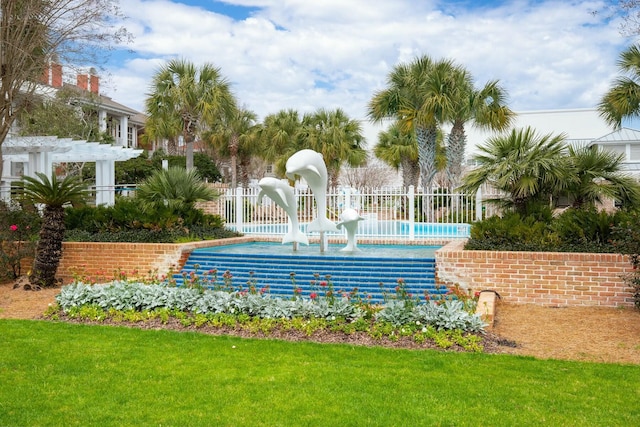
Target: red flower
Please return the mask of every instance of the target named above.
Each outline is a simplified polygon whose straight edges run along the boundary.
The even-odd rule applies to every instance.
[[[325,287],[327,286],[327,282],[325,281],[321,281],[320,284],[320,286]]]
[[[313,300],[316,299],[317,295],[314,291],[313,293],[310,294],[310,298]]]
[[[12,231],[16,231],[18,228],[18,226],[14,224],[10,226],[10,230]]]

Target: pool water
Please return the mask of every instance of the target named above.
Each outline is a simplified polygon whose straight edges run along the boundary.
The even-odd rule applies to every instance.
[[[267,254],[300,256],[317,255],[345,257],[361,257],[365,258],[369,257],[390,258],[435,258],[435,251],[441,248],[441,246],[433,245],[398,245],[358,244],[359,251],[353,252],[342,252],[341,249],[345,247],[345,244],[329,244],[324,253],[321,253],[319,244],[311,244],[307,246],[299,244],[296,251],[293,250],[293,244],[284,244],[269,242],[253,242],[247,243],[209,247],[205,249],[210,252],[215,251],[231,254]]]
[[[356,234],[357,238],[374,237],[408,237],[413,230],[414,237],[419,239],[438,238],[468,238],[470,234],[470,224],[462,223],[457,224],[447,223],[410,223],[406,221],[371,221],[368,220],[359,222]],[[247,234],[274,235],[285,235],[289,229],[289,224],[243,224],[242,233]],[[307,233],[307,223],[300,223],[300,231]],[[344,230],[337,233],[333,232],[325,233],[330,236],[335,235],[345,235]],[[315,235],[318,233],[310,233]]]

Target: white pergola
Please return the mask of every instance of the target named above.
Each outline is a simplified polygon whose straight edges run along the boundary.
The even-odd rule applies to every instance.
[[[113,205],[115,201],[115,162],[128,160],[139,156],[143,150],[127,148],[79,140],[63,139],[53,136],[31,136],[29,137],[7,137],[2,145],[3,159],[4,164],[2,181],[0,186],[1,198],[7,200],[10,196],[10,183],[20,177],[10,176],[11,170],[11,163],[23,163],[23,174],[27,176],[36,177],[36,173],[42,173],[47,176],[51,176],[54,164],[66,162],[96,162],[96,205]]]

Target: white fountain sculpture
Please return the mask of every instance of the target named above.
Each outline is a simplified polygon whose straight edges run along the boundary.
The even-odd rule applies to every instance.
[[[326,245],[325,237],[324,233],[328,231],[338,231],[336,224],[327,218],[326,199],[326,192],[328,177],[326,165],[321,154],[309,149],[304,149],[295,153],[287,160],[286,167],[286,176],[290,179],[294,181],[296,174],[304,178],[312,192],[316,203],[317,210],[315,219],[307,226],[307,232],[320,232],[320,251],[324,253]]]
[[[360,250],[357,246],[356,238],[355,236],[358,226],[358,222],[363,220],[366,218],[361,217],[356,210],[351,208],[346,208],[340,215],[340,222],[338,222],[337,227],[344,227],[347,233],[347,246],[341,249],[341,251],[348,252],[354,252]]]
[[[307,236],[299,228],[296,202],[293,188],[285,181],[270,177],[265,177],[260,180],[258,185],[261,189],[258,195],[258,204],[261,204],[263,195],[271,199],[286,212],[290,220],[288,233],[283,237],[282,244],[294,242],[294,251],[296,248],[295,244],[300,243],[305,245],[309,244]]]

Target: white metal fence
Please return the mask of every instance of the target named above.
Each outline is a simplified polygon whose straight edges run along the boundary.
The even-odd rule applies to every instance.
[[[358,224],[358,238],[411,240],[468,237],[470,226],[472,222],[494,214],[494,206],[485,204],[480,194],[451,193],[441,190],[426,192],[412,188],[341,188],[327,191],[327,216],[335,222],[339,222],[339,214],[348,208],[354,209],[365,219]],[[207,212],[219,215],[224,219],[228,227],[244,234],[275,236],[284,235],[288,229],[289,220],[286,212],[266,196],[258,203],[259,188],[239,188],[235,189],[219,189],[220,195],[217,201],[207,206]],[[294,191],[297,202],[298,221],[303,232],[307,232],[306,227],[316,216],[314,197],[310,190],[297,187]],[[341,233],[327,233],[328,236],[341,236]]]

